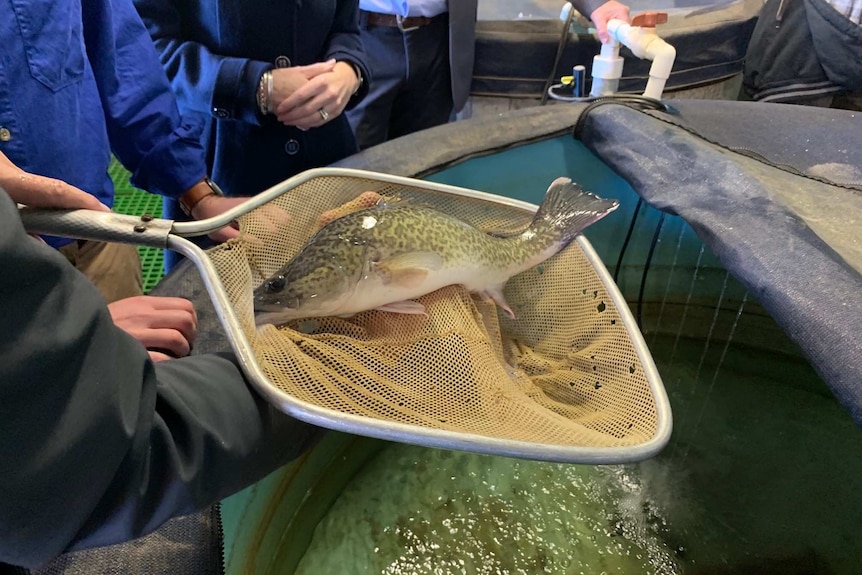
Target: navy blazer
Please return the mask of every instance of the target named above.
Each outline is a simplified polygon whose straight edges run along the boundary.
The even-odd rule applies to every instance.
[[[195,117],[204,124],[204,143],[207,149],[210,174],[230,195],[253,195],[305,169],[327,165],[357,151],[355,139],[343,114],[320,127],[303,132],[297,128],[283,126],[272,116],[262,116],[257,109],[255,94],[259,79],[265,70],[284,65],[306,65],[331,59],[350,61],[360,67],[365,81],[348,106],[354,106],[367,92],[369,76],[358,28],[358,0],[135,0],[135,4],[154,41],[184,116]]]

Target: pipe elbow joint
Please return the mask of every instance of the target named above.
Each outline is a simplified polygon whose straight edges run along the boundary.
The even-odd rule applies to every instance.
[[[646,47],[645,53],[645,57],[653,62],[650,71],[650,75],[660,77],[665,79],[669,78],[675,60],[676,52],[674,47],[657,36]]]

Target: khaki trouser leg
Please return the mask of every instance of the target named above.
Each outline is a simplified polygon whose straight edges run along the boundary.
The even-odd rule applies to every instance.
[[[80,271],[94,283],[108,303],[129,297],[143,295],[143,284],[141,262],[136,247],[127,244],[109,243],[86,240],[80,240],[59,248],[60,252]]]

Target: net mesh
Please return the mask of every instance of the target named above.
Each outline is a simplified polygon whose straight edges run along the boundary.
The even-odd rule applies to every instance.
[[[365,190],[436,208],[495,234],[515,233],[527,227],[533,217],[529,211],[482,199],[356,177],[315,177],[241,218],[241,237],[209,251],[260,366],[272,386],[299,400],[338,412],[451,431],[544,444],[585,447],[618,447],[638,445],[655,437],[658,411],[646,375],[613,301],[577,242],[542,264],[509,280],[504,293],[517,318],[512,320],[460,286],[450,286],[420,298],[427,311],[427,316],[368,311],[349,318],[299,320],[280,327],[255,327],[251,291],[293,257],[318,229],[320,214],[356,200]]]

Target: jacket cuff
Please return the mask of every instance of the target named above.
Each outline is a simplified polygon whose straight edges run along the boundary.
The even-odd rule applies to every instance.
[[[256,125],[260,125],[264,118],[259,111],[256,99],[256,92],[262,74],[273,67],[268,63],[238,58],[225,58],[219,66],[211,104],[211,113],[217,120],[237,120]]]
[[[168,137],[163,139],[146,153],[130,176],[130,183],[134,186],[152,193],[170,197],[178,197],[184,194],[188,189],[207,175],[205,150],[201,142],[202,128],[200,122],[187,121],[176,128]]]
[[[360,71],[362,75],[362,82],[357,92],[351,96],[344,110],[349,110],[353,108],[368,94],[371,78],[370,71],[364,62],[358,61],[352,54],[344,52],[335,52],[327,55],[325,59],[333,59],[345,62],[357,67]]]

